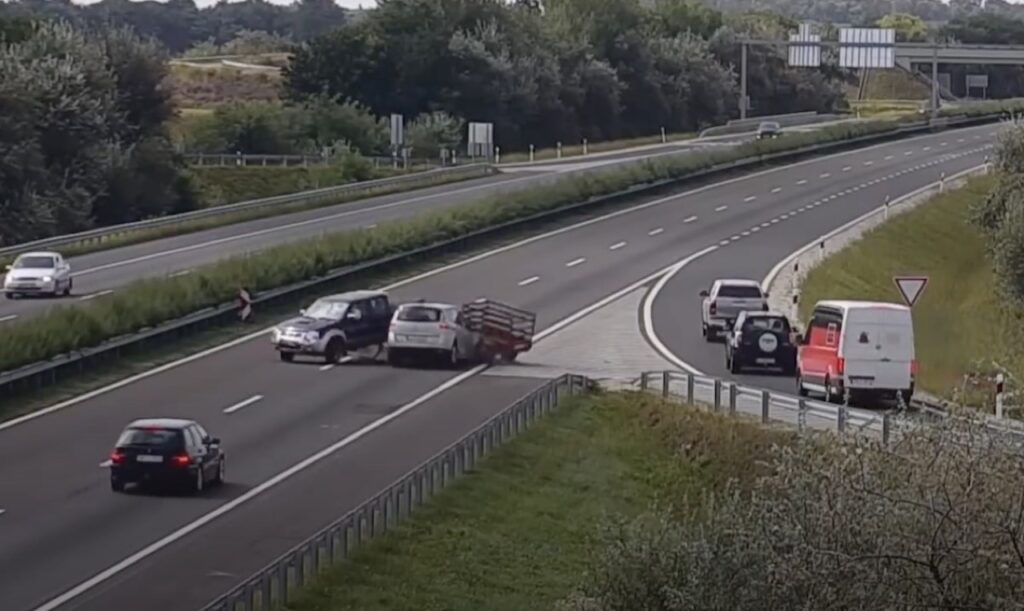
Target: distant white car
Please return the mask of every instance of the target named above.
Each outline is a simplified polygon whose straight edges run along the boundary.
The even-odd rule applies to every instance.
[[[709,289],[701,291],[702,302],[701,317],[702,333],[706,340],[711,341],[717,340],[720,334],[733,327],[740,313],[744,311],[768,311],[767,294],[762,291],[758,281],[747,279],[720,279],[714,281]]]
[[[393,315],[387,339],[388,360],[393,365],[401,365],[408,357],[427,356],[439,357],[453,367],[462,362],[473,360],[477,357],[480,336],[466,328],[460,306],[442,303],[415,302],[400,305]]]
[[[32,252],[19,255],[12,264],[7,266],[3,284],[3,288],[7,298],[12,299],[25,295],[45,295],[56,296],[60,294],[67,296],[73,291],[73,282],[70,265],[58,252]]]

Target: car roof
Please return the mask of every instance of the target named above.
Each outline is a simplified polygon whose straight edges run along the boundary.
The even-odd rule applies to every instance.
[[[383,291],[367,290],[356,290],[342,293],[324,296],[319,298],[320,300],[329,301],[347,302],[367,299],[382,296],[387,297],[387,293]]]
[[[748,318],[762,317],[763,318],[785,318],[789,319],[784,313],[772,310],[767,311],[755,310],[745,310],[741,312]]]
[[[760,282],[755,280],[747,279],[725,278],[727,279],[717,279],[716,282],[723,285],[748,286],[755,286],[760,288]]]
[[[452,304],[437,302],[408,302],[400,305],[399,308],[411,307],[415,306],[418,307],[422,307],[440,309],[456,309],[459,307]]]
[[[144,428],[149,427],[171,429],[181,429],[197,423],[193,420],[173,418],[149,418],[147,419],[138,419],[130,423],[126,428]]]
[[[48,251],[37,251],[33,252],[28,252],[18,255],[18,258],[25,257],[60,257],[59,253]]]
[[[846,311],[858,309],[885,309],[907,311],[911,310],[908,306],[901,304],[890,302],[867,301],[853,300],[824,300],[818,302],[815,307],[828,307]]]

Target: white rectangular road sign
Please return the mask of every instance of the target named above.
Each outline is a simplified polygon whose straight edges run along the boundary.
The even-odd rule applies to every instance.
[[[390,117],[390,125],[391,145],[394,149],[398,149],[404,145],[404,115],[392,113]]]
[[[893,280],[901,294],[905,302],[910,307],[912,308],[923,292],[928,280],[928,276],[894,276]]]
[[[879,29],[875,28],[842,28],[839,33],[840,51],[839,66],[846,68],[895,68],[895,30],[890,28]],[[844,46],[844,43],[851,43],[858,46]]]
[[[805,42],[820,43],[821,39],[820,35],[815,35],[811,33],[811,28],[810,24],[800,24],[798,33],[789,35],[788,56],[788,65],[795,67],[819,67],[821,63],[821,48],[818,44],[806,45],[800,45],[795,43]]]

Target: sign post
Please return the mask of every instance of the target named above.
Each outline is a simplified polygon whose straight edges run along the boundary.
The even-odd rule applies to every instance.
[[[928,276],[894,276],[893,280],[902,296],[904,301],[909,307],[913,307],[923,292],[928,282]]]

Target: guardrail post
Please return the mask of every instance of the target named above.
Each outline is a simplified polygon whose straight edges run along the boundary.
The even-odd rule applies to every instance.
[[[559,140],[556,144],[556,155],[558,159],[561,159],[562,155],[562,144]]]
[[[770,421],[770,394],[767,390],[763,390],[761,398],[761,418],[763,424],[768,424]]]
[[[261,579],[260,587],[261,591],[260,599],[261,601],[261,608],[272,609],[272,596],[273,582],[272,575],[268,573],[264,573]]]
[[[714,390],[713,409],[716,411],[720,410],[721,406],[721,401],[722,387],[721,380],[715,378],[714,385]]]
[[[500,158],[501,156],[500,147],[495,146],[495,162],[496,164],[500,164]]]
[[[533,144],[529,144],[529,161],[532,162],[535,160],[535,148]]]
[[[662,372],[662,396],[666,398],[670,395],[670,371],[666,370]]]
[[[939,191],[940,193],[944,192],[946,173],[945,171],[940,172]]]
[[[887,220],[889,219],[890,207],[890,195],[886,195],[884,202],[884,219]]]
[[[282,563],[278,565],[277,578],[279,589],[279,598],[278,602],[282,605],[286,605],[288,602],[288,563]]]
[[[737,408],[738,390],[738,386],[735,382],[731,382],[729,388],[729,413],[735,415]]]
[[[891,430],[891,422],[889,414],[883,414],[882,419],[882,438],[883,444],[888,444],[890,440]]]
[[[588,153],[588,141],[586,138],[582,138],[582,152],[585,157]]]
[[[806,427],[806,414],[807,410],[806,399],[800,398],[798,401],[798,430],[802,432]]]
[[[643,391],[647,391],[649,386],[648,379],[648,372],[642,372],[640,378],[640,389]]]
[[[846,428],[847,412],[847,407],[844,405],[839,405],[837,412],[837,429],[840,434],[844,433]]]
[[[663,144],[667,143],[666,131],[664,127],[660,127],[661,140],[662,144]]]

